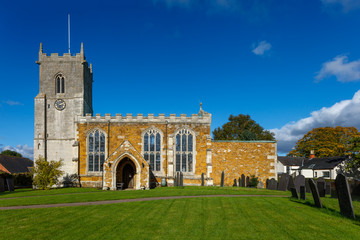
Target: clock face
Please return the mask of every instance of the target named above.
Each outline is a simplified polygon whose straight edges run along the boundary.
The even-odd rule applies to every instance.
[[[61,110],[65,109],[66,105],[65,101],[61,99],[57,99],[54,104],[56,109],[61,111]]]

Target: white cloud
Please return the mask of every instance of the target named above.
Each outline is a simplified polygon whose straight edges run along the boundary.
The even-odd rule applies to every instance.
[[[341,7],[344,12],[348,12],[348,11],[360,8],[360,0],[322,0],[323,5],[326,7]]]
[[[3,103],[4,103],[11,106],[18,105],[24,105],[21,103],[16,101],[8,100],[7,101],[3,101]]]
[[[26,144],[24,145],[18,145],[15,147],[11,146],[7,145],[9,146],[0,147],[0,152],[4,151],[5,150],[10,150],[15,151],[19,153],[24,157],[28,158],[33,159],[33,148]]]
[[[263,55],[265,52],[270,50],[272,46],[271,45],[271,44],[266,41],[262,41],[260,42],[256,45],[257,44],[253,44],[253,48],[252,52],[257,55]]]
[[[270,131],[274,132],[275,136],[278,141],[278,152],[286,153],[290,151],[295,145],[298,139],[302,138],[304,134],[313,129],[313,128],[330,126],[331,127],[339,126],[348,127],[353,126],[360,130],[360,89],[354,95],[352,99],[348,100],[344,100],[337,103],[330,107],[323,107],[322,109],[312,112],[310,117],[305,118],[301,119],[296,122],[292,122],[285,125],[279,129],[271,129]]]
[[[359,81],[360,79],[360,59],[355,61],[350,62],[348,61],[348,57],[345,55],[340,55],[329,61],[323,64],[321,69],[315,78],[318,80],[322,80],[323,79],[331,76],[335,76],[336,77],[338,81],[342,82]]]

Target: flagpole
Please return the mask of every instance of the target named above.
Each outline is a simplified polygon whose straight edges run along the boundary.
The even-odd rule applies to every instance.
[[[70,14],[68,14],[68,52],[71,53],[70,50]]]

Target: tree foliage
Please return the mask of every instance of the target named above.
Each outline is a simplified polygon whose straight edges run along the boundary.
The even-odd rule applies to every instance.
[[[58,184],[59,182],[59,177],[64,173],[60,169],[62,165],[63,165],[62,160],[58,161],[46,161],[43,157],[39,157],[35,162],[33,171],[34,175],[33,183],[36,188],[44,190],[45,189],[49,189],[53,186]]]
[[[15,151],[9,150],[5,150],[0,153],[2,155],[13,156],[17,157],[21,157],[23,156],[19,153]]]
[[[274,134],[267,130],[265,130],[248,115],[239,114],[238,116],[229,115],[229,122],[225,123],[221,128],[219,127],[214,130],[213,133],[214,140],[275,140]]]
[[[354,139],[360,137],[360,133],[358,131],[355,127],[342,127],[338,126],[336,127],[330,127],[316,128],[310,131],[306,134],[297,142],[294,150],[290,151],[288,155],[292,156],[305,157],[309,157],[311,149],[315,151],[315,157],[328,157],[337,156],[350,155],[354,144]]]

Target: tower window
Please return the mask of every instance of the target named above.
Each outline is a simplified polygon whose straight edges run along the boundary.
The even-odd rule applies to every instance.
[[[56,93],[65,93],[65,81],[64,77],[60,74],[56,76]]]

